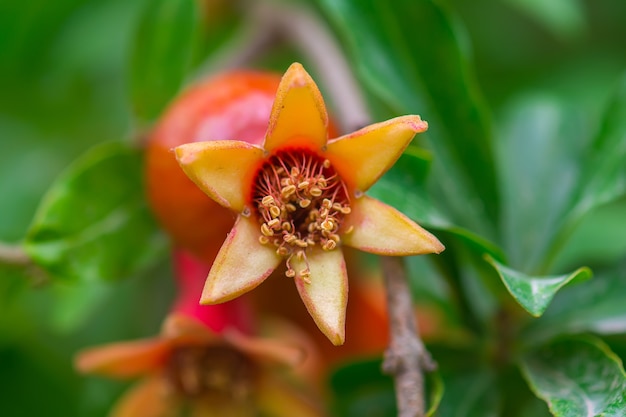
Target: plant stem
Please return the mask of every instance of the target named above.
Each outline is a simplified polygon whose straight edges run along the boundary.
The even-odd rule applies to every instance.
[[[401,258],[395,257],[382,257],[381,261],[384,272],[391,333],[390,345],[385,354],[383,365],[383,371],[394,378],[399,417],[425,417],[424,372],[434,371],[436,365],[419,337],[410,292]]]

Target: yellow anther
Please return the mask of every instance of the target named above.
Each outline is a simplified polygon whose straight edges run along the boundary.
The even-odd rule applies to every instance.
[[[289,254],[289,250],[285,247],[283,246],[281,246],[277,248],[276,253],[277,255],[282,256],[286,256]]]
[[[331,240],[327,240],[322,246],[322,249],[328,251],[330,251],[336,248],[337,245],[335,241]]]
[[[326,219],[320,225],[323,230],[328,231],[332,231],[335,226],[335,224],[333,220],[331,219]]]
[[[268,207],[269,207],[275,204],[275,200],[274,200],[273,196],[269,195],[264,197],[263,196],[262,202],[261,202],[263,206]]]
[[[315,187],[311,187],[311,188],[309,191],[310,195],[314,197],[318,197],[322,195],[322,191],[320,188],[313,186]]]
[[[285,205],[285,208],[290,212],[295,212],[296,210],[296,206],[290,203],[289,203]]]
[[[272,231],[266,222],[261,225],[261,231],[264,236],[269,237],[274,235],[273,229]]]
[[[351,225],[342,233],[346,234],[350,234],[349,233],[353,232],[354,228],[354,227],[355,226]]]
[[[269,211],[272,217],[275,218],[279,216],[281,212],[280,208],[277,206],[274,205],[269,208]]]
[[[308,227],[307,228],[308,232],[311,233],[316,232],[314,231],[318,230],[318,227],[316,223],[309,223]]]
[[[309,238],[307,238],[306,241],[309,246],[313,246],[315,245],[315,241],[313,239]]]
[[[328,238],[336,243],[339,243],[340,241],[340,236],[336,234],[330,234]]]
[[[305,258],[305,252],[302,250],[298,250],[296,254],[296,256],[299,261],[303,261]]]
[[[307,181],[303,181],[298,184],[298,190],[299,188],[301,190],[306,188],[311,184]]]
[[[273,219],[268,222],[267,223],[267,224],[270,228],[275,229],[275,225],[276,226],[280,224],[280,220],[278,219]]]
[[[288,243],[290,243],[294,242],[297,238],[295,235],[291,234],[286,234],[283,236],[283,240]]]
[[[290,232],[292,229],[292,227],[290,223],[288,222],[283,222],[281,226],[281,228],[285,231]]]
[[[327,159],[325,159],[322,164],[324,168],[329,168],[330,166],[331,165],[329,160]]]
[[[301,239],[297,239],[294,241],[296,245],[300,247],[305,248],[308,246],[307,242]]]
[[[295,166],[291,168],[291,172],[290,172],[292,177],[295,177],[299,175],[300,173],[300,171],[298,167]]]
[[[341,211],[342,214],[350,214],[351,212],[351,208],[348,206],[343,206],[340,211]]]
[[[319,217],[324,218],[326,218],[327,217],[329,213],[328,209],[323,207],[319,211]]]
[[[311,200],[304,198],[299,201],[299,203],[300,207],[304,208],[308,207],[311,204]]]
[[[296,274],[295,270],[294,270],[290,268],[286,270],[285,275],[289,278],[294,278]]]
[[[284,198],[287,198],[296,192],[296,187],[292,184],[290,185],[288,185],[282,188],[281,192],[281,196]]]
[[[318,178],[317,183],[320,187],[324,188],[327,187],[327,182],[325,178],[326,177],[320,176],[322,177]]]
[[[322,200],[322,207],[328,209],[330,209],[332,206],[332,201],[326,198]]]
[[[259,236],[259,243],[260,243],[264,245],[269,244],[269,238],[267,236],[261,235],[263,236]]]
[[[282,178],[280,181],[280,185],[283,187],[287,186],[292,184],[291,178]]]

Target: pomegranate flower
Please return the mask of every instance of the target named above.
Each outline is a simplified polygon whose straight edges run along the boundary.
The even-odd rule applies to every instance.
[[[155,338],[109,344],[83,351],[76,357],[76,368],[82,372],[117,378],[144,376],[143,380],[123,396],[108,416],[113,417],[156,417],[177,416],[186,409],[195,417],[223,416],[236,417],[254,416],[260,411],[273,415],[286,417],[295,415],[309,417],[322,417],[319,411],[273,375],[270,366],[275,363],[296,364],[303,358],[301,349],[269,339],[252,338],[234,330],[226,330],[220,335],[212,332],[206,325],[195,319],[179,313],[171,313],[165,322],[160,336]]]
[[[209,273],[200,300],[201,304],[215,304],[230,300],[258,286],[284,261],[287,276],[294,279],[301,298],[320,330],[336,345],[344,343],[348,282],[341,244],[372,253],[383,255],[414,255],[441,252],[444,248],[434,236],[396,210],[364,194],[394,163],[415,135],[427,129],[427,124],[417,116],[403,116],[369,126],[350,134],[328,141],[328,117],[324,102],[316,84],[300,64],[293,63],[281,80],[271,112],[268,129],[262,147],[239,141],[218,141],[191,143],[174,148],[177,158],[183,170],[204,192],[221,205],[238,213],[234,227],[227,237]]]

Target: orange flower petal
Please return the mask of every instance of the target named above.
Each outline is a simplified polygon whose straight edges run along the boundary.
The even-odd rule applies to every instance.
[[[182,314],[172,313],[166,319],[163,324],[161,331],[162,337],[171,341],[171,343],[178,346],[182,345],[197,344],[207,344],[218,340],[215,334],[210,331],[207,327],[199,321],[195,319]]]
[[[327,137],[328,116],[322,96],[315,82],[299,63],[293,63],[285,73],[280,83],[272,110],[264,144],[264,149],[270,152],[287,144],[291,147],[308,147],[318,151],[326,145]]]
[[[361,198],[353,200],[351,207],[353,212],[345,218],[344,230],[352,226],[353,230],[349,233],[342,235],[342,243],[366,252],[382,255],[403,256],[433,253],[439,253],[445,249],[437,238],[395,209],[377,200],[367,196],[362,196]]]
[[[419,116],[402,116],[384,122],[371,125],[351,134],[340,137],[329,142],[325,154],[350,188],[363,192],[370,188],[397,160],[415,135],[426,130],[428,126],[426,122],[422,121]]]
[[[109,415],[109,417],[174,417],[178,415],[177,410],[179,406],[174,398],[167,394],[163,380],[157,377],[153,377],[143,381],[136,385],[123,395]]]
[[[260,227],[256,219],[245,217],[240,215],[215,260],[207,278],[200,302],[204,304],[215,304],[230,300],[256,287],[262,282],[275,270],[282,258],[278,256],[273,248],[259,243]]]
[[[116,343],[84,350],[75,357],[75,368],[82,373],[95,373],[101,375],[118,378],[126,378],[144,374],[159,369],[169,354],[171,347],[168,341],[158,338]]]
[[[296,272],[295,282],[301,297],[308,311],[321,331],[325,334],[334,345],[340,345],[344,343],[345,337],[345,316],[347,304],[348,288],[348,278],[343,254],[340,247],[328,252],[319,248],[315,248],[310,252],[308,252],[305,260],[298,260],[295,256],[291,259],[291,263]],[[303,278],[302,273],[308,266],[311,275],[307,278]]]
[[[291,366],[297,365],[304,360],[305,352],[300,348],[294,345],[289,344],[277,339],[264,339],[256,337],[249,337],[235,330],[226,330],[223,337],[236,348],[241,351],[251,356],[276,362]]]
[[[258,407],[263,413],[263,415],[270,415],[276,417],[290,417],[294,416],[303,417],[322,417],[326,415],[315,406],[313,402],[309,401],[290,387],[275,379],[266,375],[260,378],[257,387],[257,401]]]
[[[256,171],[263,159],[263,150],[257,146],[238,141],[212,141],[210,142],[197,142],[182,145],[174,148],[178,162],[186,174],[198,187],[219,204],[238,212],[243,212],[251,196],[251,185]]]

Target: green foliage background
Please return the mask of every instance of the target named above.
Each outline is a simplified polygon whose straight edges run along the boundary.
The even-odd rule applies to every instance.
[[[377,120],[408,113],[421,114],[431,127],[371,192],[434,231],[448,247],[441,256],[407,259],[416,301],[444,312],[444,337],[429,344],[445,388],[436,416],[548,416],[550,411],[556,416],[626,416],[623,360],[626,351],[626,3],[619,0],[553,0],[549,2],[512,0],[439,1],[311,0],[306,2],[328,23],[342,45]],[[141,154],[126,144],[149,125],[179,88],[213,63],[214,52],[242,28],[241,12],[232,10],[217,20],[203,20],[192,0],[69,0],[21,2],[2,0],[0,7],[0,241],[21,245],[53,282],[32,288],[42,272],[0,264],[0,414],[4,416],[102,417],[126,384],[76,376],[71,365],[72,355],[82,347],[155,334],[172,297],[166,240],[151,219],[142,195]],[[333,408],[341,416],[385,416],[394,414],[391,382],[377,371],[378,363],[369,361],[340,368],[328,383],[337,395]],[[280,48],[254,65],[282,72],[293,59],[302,60],[308,69],[307,57],[290,48]],[[442,393],[440,384],[432,383],[433,399]]]

